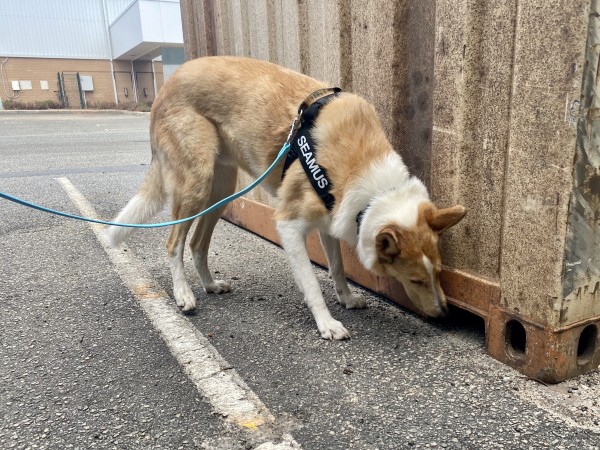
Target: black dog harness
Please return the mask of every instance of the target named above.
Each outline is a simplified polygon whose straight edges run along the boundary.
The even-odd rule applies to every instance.
[[[299,127],[291,139],[290,144],[290,149],[285,160],[281,179],[283,180],[287,171],[293,162],[299,159],[304,170],[312,186],[327,208],[328,210],[332,210],[335,202],[334,196],[330,193],[331,187],[331,183],[328,177],[325,168],[319,166],[316,161],[316,146],[311,134],[312,128],[321,108],[337,96],[341,89],[336,87],[318,90],[309,95],[302,103],[298,111],[298,119],[300,123]],[[293,128],[291,133],[294,133]]]

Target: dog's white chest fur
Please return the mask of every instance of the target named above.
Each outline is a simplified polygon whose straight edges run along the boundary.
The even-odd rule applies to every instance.
[[[416,224],[419,204],[430,200],[426,188],[421,181],[410,175],[400,156],[394,153],[389,153],[381,160],[373,162],[355,182],[351,184],[332,220],[331,229],[331,234],[337,238],[342,239],[357,248],[359,258],[366,268],[371,268],[376,258],[375,237],[378,231],[385,225],[394,223],[402,227],[411,227]],[[359,237],[356,218],[361,210],[365,210],[361,223]]]

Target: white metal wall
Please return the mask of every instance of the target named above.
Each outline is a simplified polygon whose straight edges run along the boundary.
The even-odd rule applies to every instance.
[[[108,23],[110,24],[116,20],[129,6],[129,5],[136,0],[105,0],[107,11],[107,15]]]
[[[30,0],[9,1],[4,0],[0,2],[0,56],[63,58],[92,59],[110,59],[110,54],[107,36],[107,25],[119,16],[133,0],[54,0],[50,1]]]
[[[172,46],[183,45],[183,37],[181,21],[181,13],[178,1],[168,0],[134,0],[130,7],[110,25],[110,34],[113,58],[136,59],[142,56],[153,57],[160,55],[160,46]]]

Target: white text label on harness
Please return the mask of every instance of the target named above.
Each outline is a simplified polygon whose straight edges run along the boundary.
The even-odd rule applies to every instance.
[[[313,178],[317,183],[320,188],[322,189],[328,186],[328,181],[323,174],[314,157],[310,147],[304,135],[301,135],[297,142],[306,163],[306,165],[311,173]]]

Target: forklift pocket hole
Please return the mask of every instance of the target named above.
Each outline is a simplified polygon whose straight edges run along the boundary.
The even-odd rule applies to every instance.
[[[513,319],[507,322],[505,326],[505,343],[508,355],[516,359],[521,359],[525,357],[526,351],[526,344],[527,342],[526,331],[523,325],[518,321]]]
[[[594,355],[596,348],[597,337],[598,333],[597,326],[593,324],[590,324],[583,329],[579,337],[577,351],[577,364],[581,366],[588,364],[592,359]]]

